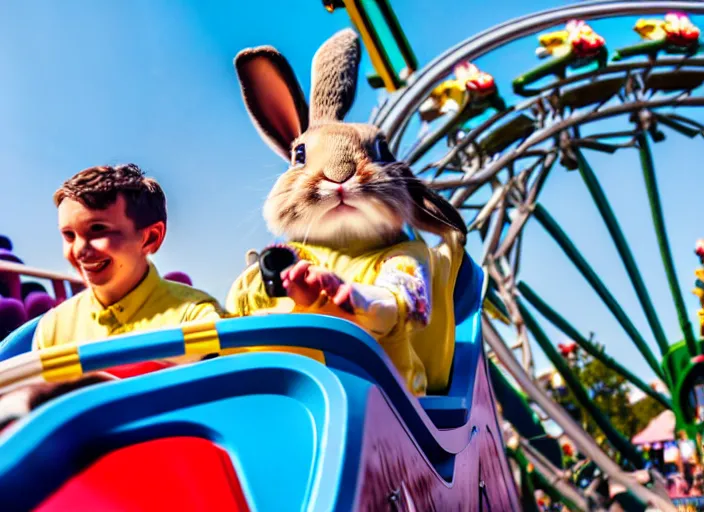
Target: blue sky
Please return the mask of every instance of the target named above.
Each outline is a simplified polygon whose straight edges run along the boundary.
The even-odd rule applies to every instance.
[[[0,232],[13,238],[17,254],[32,266],[66,271],[51,195],[63,180],[84,167],[133,161],[161,182],[169,199],[168,239],[155,259],[161,271],[186,270],[197,284],[222,300],[243,266],[246,249],[264,247],[271,240],[261,216],[261,206],[275,178],[286,166],[261,140],[245,114],[231,60],[242,47],[273,44],[289,58],[307,92],[310,84],[310,61],[317,47],[337,30],[351,25],[345,11],[327,14],[319,0],[251,2],[225,1],[64,0],[43,3],[40,10],[19,1],[1,3],[0,13]],[[522,277],[584,332],[595,331],[610,353],[647,378],[651,375],[622,330],[540,227],[528,225]],[[696,323],[697,299],[689,293],[697,261],[692,252],[695,240],[704,236],[700,210],[702,143],[673,135],[656,147],[656,161],[670,239],[691,320]],[[658,253],[636,152],[632,149],[613,156],[588,155],[627,235],[670,340],[681,338]],[[653,339],[615,249],[577,173],[554,170],[542,199],[611,288],[648,341]],[[477,32],[513,17],[566,3],[546,0],[501,0],[488,9],[478,2],[452,2],[452,8],[434,8],[424,0],[397,0],[393,5],[422,66],[447,48]],[[512,77],[536,65],[534,37],[498,50],[478,63],[506,90]],[[613,48],[637,41],[632,18],[593,23]],[[366,121],[379,96],[362,78],[371,69],[365,54],[357,100],[348,120]],[[475,257],[481,256],[476,241],[468,246]],[[562,339],[553,329],[546,329],[556,343]],[[538,367],[545,366],[545,358],[538,356]]]

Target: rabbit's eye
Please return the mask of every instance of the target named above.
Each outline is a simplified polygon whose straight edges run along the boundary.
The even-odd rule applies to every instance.
[[[390,163],[395,161],[395,157],[391,152],[388,145],[387,141],[383,138],[380,137],[375,140],[374,149],[375,155],[375,161],[380,162],[386,163]]]
[[[294,152],[293,158],[295,165],[305,165],[306,161],[306,153],[304,144],[298,144],[294,149],[293,154]]]

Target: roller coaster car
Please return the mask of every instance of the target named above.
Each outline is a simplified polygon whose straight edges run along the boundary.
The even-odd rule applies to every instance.
[[[639,19],[634,26],[634,31],[640,35],[645,42],[618,50],[615,54],[613,60],[618,61],[626,58],[645,55],[654,56],[659,52],[663,51],[668,54],[684,54],[690,56],[696,54],[700,47],[700,29],[692,23],[687,15],[680,13],[669,13],[662,19]]]
[[[634,29],[643,39],[650,40],[665,40],[670,44],[681,47],[685,47],[698,45],[699,41],[700,31],[685,14],[677,13],[670,13],[665,16],[664,20],[648,20],[642,19],[637,21]]]
[[[524,96],[538,94],[538,92],[526,89],[527,86],[550,75],[565,78],[568,69],[576,70],[596,62],[599,68],[606,66],[608,58],[605,39],[599,35],[587,24],[581,20],[571,20],[566,25],[565,29],[540,35],[538,39],[540,45],[535,54],[540,58],[553,57],[548,62],[516,78],[513,82],[514,93]]]
[[[595,33],[591,27],[581,20],[572,20],[567,23],[565,30],[556,31],[540,35],[539,40],[540,47],[535,51],[539,58],[543,58],[549,56],[558,57],[572,56],[577,59],[593,58],[600,54],[605,45],[605,41],[603,37]]]
[[[519,510],[517,495],[506,458],[481,340],[481,306],[486,284],[482,270],[465,254],[454,295],[457,327],[451,382],[445,394],[418,398],[409,394],[385,352],[371,336],[350,322],[327,316],[296,314],[238,318],[138,334],[62,349],[62,356],[78,374],[181,355],[256,346],[295,346],[323,350],[326,364],[292,353],[253,352],[216,358],[83,388],[43,404],[0,434],[0,501],[3,510],[188,510],[283,511],[414,510]],[[38,353],[27,353],[37,320],[18,329],[0,347],[0,359],[39,357]]]
[[[422,121],[430,122],[450,112],[456,112],[465,108],[467,118],[479,115],[489,108],[493,108],[499,111],[505,110],[506,106],[504,101],[499,95],[493,76],[480,70],[469,61],[458,64],[454,69],[454,78],[446,80],[435,87],[428,98],[421,106],[419,112]]]

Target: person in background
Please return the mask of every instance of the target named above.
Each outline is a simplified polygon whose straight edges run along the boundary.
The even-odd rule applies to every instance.
[[[697,467],[693,472],[692,477],[692,483],[691,487],[689,491],[689,496],[704,496],[704,471],[701,467]]]

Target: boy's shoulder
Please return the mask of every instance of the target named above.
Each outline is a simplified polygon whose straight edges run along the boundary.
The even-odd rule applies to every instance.
[[[57,333],[67,331],[72,331],[78,323],[87,321],[87,316],[92,310],[90,296],[90,292],[86,289],[76,294],[45,312],[40,318],[37,324],[33,338],[33,348],[38,348],[37,344],[40,343],[40,348],[46,348],[55,344],[55,340]]]
[[[69,314],[71,317],[84,308],[88,308],[91,304],[90,297],[90,292],[87,288],[80,292],[67,299],[66,299],[43,314],[40,322],[54,321],[58,317],[62,317]]]
[[[172,307],[182,312],[181,321],[187,321],[205,319],[214,319],[227,317],[227,313],[218,300],[206,292],[188,285],[171,281],[164,280],[158,290],[155,304],[160,304],[166,307]]]
[[[173,299],[178,302],[197,304],[207,302],[213,302],[217,303],[217,300],[211,295],[204,291],[185,284],[167,280],[163,280],[159,289],[160,293]]]

